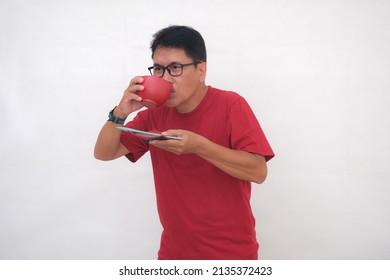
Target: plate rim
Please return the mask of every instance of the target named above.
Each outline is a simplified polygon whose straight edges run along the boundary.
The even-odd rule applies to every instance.
[[[176,140],[182,140],[182,138],[181,137],[169,136],[165,136],[161,134],[152,132],[144,131],[136,129],[129,127],[121,126],[117,126],[117,128],[123,131],[126,131],[131,132],[135,134],[146,135],[151,136],[155,136],[156,138],[161,137],[163,137],[167,139]],[[148,140],[152,140],[154,139],[150,139],[146,138]]]

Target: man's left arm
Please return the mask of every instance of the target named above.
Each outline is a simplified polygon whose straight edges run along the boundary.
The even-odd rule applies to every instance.
[[[240,150],[234,150],[217,144],[211,141],[206,138],[192,132],[183,130],[168,130],[162,135],[181,137],[183,140],[159,140],[151,141],[150,144],[165,150],[179,155],[182,154],[194,153],[201,157],[233,177],[248,181],[254,182],[260,184],[266,179],[267,173],[267,166],[265,158],[261,155],[255,154]]]

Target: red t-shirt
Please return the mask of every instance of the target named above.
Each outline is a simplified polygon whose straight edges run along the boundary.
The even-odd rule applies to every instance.
[[[257,259],[259,246],[256,239],[255,220],[250,206],[251,186],[250,182],[234,178],[195,154],[176,155],[153,146],[146,141],[138,138],[130,133],[123,132],[121,136],[121,142],[130,152],[126,157],[133,162],[137,161],[145,152],[150,151],[153,168],[158,210],[160,219],[163,229],[160,248],[158,255],[158,259]],[[184,114],[177,112],[175,108],[160,107],[139,112],[132,122],[128,122],[126,126],[145,131],[156,129],[162,131],[170,129],[183,129],[197,133],[220,145],[237,150],[241,150],[262,155],[268,160],[275,156],[255,116],[246,101],[238,94],[209,87],[206,95],[200,104],[192,112]]]

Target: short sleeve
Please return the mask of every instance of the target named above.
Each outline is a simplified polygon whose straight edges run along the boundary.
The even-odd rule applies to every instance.
[[[244,98],[240,97],[231,104],[229,111],[228,118],[231,145],[233,149],[242,150],[264,156],[267,161],[274,157],[274,153],[258,121],[252,110]]]

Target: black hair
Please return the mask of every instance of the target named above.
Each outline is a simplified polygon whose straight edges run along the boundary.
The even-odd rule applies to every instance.
[[[155,50],[159,47],[164,47],[182,49],[184,50],[186,54],[194,60],[194,62],[200,61],[207,62],[207,57],[205,43],[203,38],[200,33],[191,27],[185,26],[172,25],[161,30],[154,34],[150,47],[152,51],[152,59],[154,56]]]

